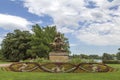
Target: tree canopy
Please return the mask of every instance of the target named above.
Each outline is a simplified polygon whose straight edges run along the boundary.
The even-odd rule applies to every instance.
[[[24,60],[30,58],[34,58],[41,57],[48,58],[49,52],[52,50],[50,46],[50,43],[53,42],[54,39],[57,32],[56,26],[50,26],[42,27],[37,24],[33,26],[32,25],[32,29],[33,33],[31,33],[28,31],[22,31],[18,29],[11,33],[8,33],[7,35],[2,42],[1,49],[3,57],[8,60],[13,61],[17,61]],[[68,39],[63,35],[65,34],[59,33],[61,34],[63,39],[66,44],[64,47],[64,49],[68,51],[69,52],[70,52],[69,49],[69,44]]]
[[[27,59],[29,57],[27,53],[27,49],[31,48],[30,47],[30,43],[31,39],[29,38],[31,38],[31,34],[27,31],[14,30],[14,32],[12,33],[8,33],[4,40],[3,41],[1,47],[2,53],[4,58],[12,61],[17,61]]]
[[[29,53],[33,54],[33,56],[37,57],[34,55],[38,55],[36,56],[41,57],[48,58],[48,55],[51,50],[52,50],[50,46],[50,43],[52,43],[57,33],[57,31],[56,26],[52,26],[42,27],[36,24],[36,26],[35,24],[32,28],[33,32],[33,34],[31,38],[31,46],[32,46],[30,50],[29,48]],[[67,44],[69,44],[68,39],[64,36],[65,35],[61,33],[63,39],[65,43],[68,43],[64,46],[64,49],[68,51],[69,53],[69,46]]]
[[[120,48],[118,49],[119,51],[116,55],[117,59],[120,60]]]
[[[113,60],[114,58],[114,56],[112,54],[104,53],[102,57],[102,59],[103,61],[108,60]]]

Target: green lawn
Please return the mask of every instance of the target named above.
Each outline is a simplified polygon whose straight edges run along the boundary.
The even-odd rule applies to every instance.
[[[11,62],[8,62],[0,60],[0,64],[9,63]]]
[[[120,80],[120,70],[116,71],[118,72],[114,72],[100,73],[47,73],[33,72],[8,72],[0,71],[0,80]],[[120,64],[111,64],[108,66],[116,67],[114,68],[118,68],[120,69]]]

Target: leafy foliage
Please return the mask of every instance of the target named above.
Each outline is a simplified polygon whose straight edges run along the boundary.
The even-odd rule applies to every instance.
[[[118,49],[119,51],[116,55],[117,59],[120,60],[120,48]]]
[[[47,58],[48,58],[49,52],[52,51],[51,46],[50,48],[50,43],[52,43],[54,39],[56,34],[57,34],[56,26],[50,26],[42,27],[37,24],[32,27],[33,34],[29,33],[29,31],[24,31],[16,30],[15,29],[13,33],[8,33],[4,40],[3,40],[2,44],[1,48],[2,46],[2,54],[5,59],[12,61],[16,61],[25,60],[29,58],[39,58],[37,57],[44,58],[42,57]],[[69,44],[68,39],[63,35],[65,34],[60,33],[62,36],[62,38],[66,44],[64,47],[65,50],[69,52],[70,52],[69,49]]]
[[[92,59],[100,59],[102,58],[98,55],[89,55],[89,58]]]
[[[118,60],[104,60],[103,63],[108,64],[120,64],[120,61]]]
[[[103,61],[108,60],[113,60],[114,59],[112,55],[107,53],[104,53],[102,57],[102,59]]]
[[[2,48],[2,53],[4,58],[8,60],[15,61],[23,60],[28,58],[31,57],[28,53],[27,55],[27,49],[31,48],[30,47],[30,43],[31,39],[30,40],[31,34],[27,31],[14,30],[14,32],[12,33],[8,33],[4,40],[3,41],[1,46]]]
[[[40,57],[48,58],[48,55],[51,50],[52,52],[51,46],[50,48],[50,43],[52,43],[54,39],[56,34],[57,34],[56,26],[52,26],[42,27],[36,24],[37,25],[34,25],[32,29],[34,33],[33,33],[31,42],[31,46],[32,46],[30,50],[29,48],[29,53],[34,54],[32,55],[36,57],[36,54],[39,58]],[[68,39],[64,37],[64,34],[61,34],[63,39],[64,39],[64,40],[68,45]],[[64,48],[68,51],[69,51],[69,46],[65,46]]]

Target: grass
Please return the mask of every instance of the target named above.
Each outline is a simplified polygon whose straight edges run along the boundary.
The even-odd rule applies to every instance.
[[[33,72],[5,72],[0,70],[0,80],[119,80],[120,78],[120,70],[116,71],[118,72],[114,72],[100,73],[47,73]],[[111,66],[115,68],[119,68],[120,69],[120,64],[112,64],[108,65]]]
[[[0,64],[9,63],[11,62],[9,62],[0,60]]]

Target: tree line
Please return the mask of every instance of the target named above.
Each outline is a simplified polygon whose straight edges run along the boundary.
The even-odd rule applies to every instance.
[[[72,55],[71,58],[75,58],[86,59],[100,59],[104,61],[109,60],[120,60],[120,48],[119,48],[117,53],[115,54],[103,53],[103,55],[101,56],[94,54],[90,55],[82,54],[79,55],[75,54]]]
[[[120,48],[119,48],[117,53],[116,54],[112,54],[104,53],[102,59],[103,61],[110,60],[120,60]]]
[[[76,58],[85,59],[102,59],[102,56],[101,56],[94,54],[89,55],[85,54],[79,54],[81,55],[74,54],[70,57],[72,58]]]
[[[8,33],[3,40],[1,46],[0,54],[2,58],[3,59],[11,61],[17,61],[24,60],[32,58],[32,59],[35,58],[39,58],[37,57],[43,58],[41,57],[46,58],[48,58],[49,52],[53,50],[52,49],[50,46],[50,43],[52,43],[57,33],[57,31],[56,26],[50,26],[42,27],[37,24],[33,26],[32,27],[32,33],[31,33],[28,31],[22,31],[18,29],[13,32]],[[68,44],[64,46],[64,49],[68,52],[70,52],[69,47],[69,43],[68,38],[65,37],[63,33],[60,33],[62,37],[63,41],[67,43]]]

